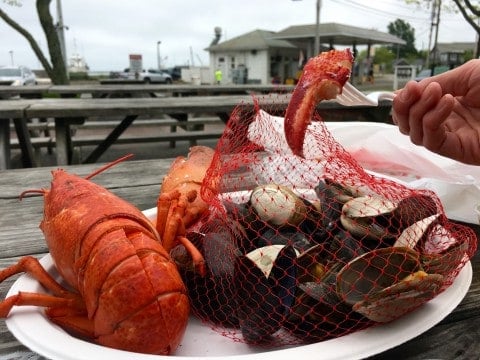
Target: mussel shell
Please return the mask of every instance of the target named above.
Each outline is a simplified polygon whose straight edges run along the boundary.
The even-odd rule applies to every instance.
[[[429,217],[438,213],[439,211],[435,202],[431,196],[420,194],[415,194],[399,201],[393,213],[392,220],[393,226],[397,228],[399,233],[416,222]]]
[[[288,318],[284,325],[289,331],[307,341],[320,341],[335,337],[341,336],[346,334],[368,326],[371,322],[360,314],[353,311],[350,306],[341,301],[335,290],[335,277],[340,266],[333,266],[321,281],[307,282],[299,284],[297,291],[297,296]]]
[[[269,228],[256,239],[258,247],[262,247],[272,245],[290,245],[301,252],[302,252],[310,248],[312,245],[309,238],[302,232],[296,231],[293,229],[277,229]]]
[[[235,287],[233,281],[236,257],[242,255],[237,246],[239,239],[234,226],[228,227],[217,222],[209,229],[206,233],[194,232],[187,233],[187,237],[200,251],[205,258],[207,275],[203,276],[196,273],[191,265],[190,259],[183,246],[176,247],[172,252],[172,256],[176,262],[180,273],[187,288],[192,307],[192,312],[201,319],[226,326],[238,326],[238,320],[236,316],[236,303],[234,297]]]
[[[318,244],[299,254],[297,258],[297,276],[300,283],[320,281],[325,275],[327,271],[327,254],[325,250],[323,245]]]
[[[328,250],[331,257],[333,261],[338,262],[346,263],[359,256],[365,253],[362,243],[348,232],[341,229],[338,229],[329,245]]]
[[[264,270],[258,267],[256,263],[247,256],[241,256],[236,259],[234,281],[236,289],[235,297],[236,301],[236,309],[240,327],[244,340],[249,343],[261,343],[266,341],[281,328],[292,305],[295,297],[296,279],[296,269],[295,260],[297,255],[292,246],[285,246],[279,252],[266,276]]]
[[[384,242],[388,245],[392,245],[396,238],[407,228],[418,221],[438,213],[434,200],[430,197],[425,195],[413,195],[405,198],[397,202],[378,196],[367,195],[367,196],[358,197],[346,202],[342,208],[341,222],[343,227],[358,237],[367,237]]]
[[[257,247],[253,240],[257,237],[259,233],[263,232],[270,227],[266,222],[262,221],[252,209],[249,203],[238,203],[224,201],[224,205],[227,211],[227,217],[230,221],[234,221],[239,225],[237,225],[241,230],[242,236],[240,237],[244,240],[238,242],[239,249],[245,254],[253,250]],[[209,230],[204,230],[202,231],[206,232]]]
[[[314,243],[322,243],[329,242],[335,231],[338,227],[338,223],[340,219],[341,210],[340,203],[336,208],[333,202],[330,202],[326,199],[315,204],[312,203],[305,199],[302,199],[305,204],[306,208],[305,218],[301,222],[297,228],[303,233]]]

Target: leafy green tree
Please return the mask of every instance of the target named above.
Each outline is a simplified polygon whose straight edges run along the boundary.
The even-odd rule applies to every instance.
[[[50,63],[42,51],[32,35],[23,27],[15,21],[6,13],[0,7],[0,18],[4,20],[7,24],[20,33],[27,41],[42,65],[53,84],[60,85],[69,84],[69,80],[63,56],[62,57],[61,45],[56,26],[50,12],[50,6],[51,0],[36,0],[36,9],[40,23],[45,35],[48,47],[50,58]],[[5,0],[2,2],[19,7],[20,3],[15,0]]]
[[[388,24],[387,28],[389,33],[402,39],[407,43],[404,45],[395,45],[389,48],[391,51],[396,53],[398,58],[408,58],[417,55],[417,51],[415,47],[415,29],[406,22],[400,19],[396,19],[395,21]]]
[[[391,72],[394,59],[396,58],[396,53],[392,52],[392,50],[385,46],[382,46],[375,49],[374,62],[376,64],[378,64],[382,66],[383,71],[387,72]]]
[[[466,21],[470,24],[477,34],[477,44],[474,56],[477,59],[480,55],[480,26],[479,22],[480,14],[480,6],[479,1],[463,0],[443,0],[441,10],[449,12],[456,11],[460,12]],[[430,6],[435,6],[436,0],[405,0],[406,3],[410,3],[417,4],[417,6],[421,6],[423,4],[430,8]]]

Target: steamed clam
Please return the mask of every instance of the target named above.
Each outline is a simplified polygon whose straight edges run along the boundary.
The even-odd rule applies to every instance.
[[[289,188],[282,185],[270,184],[259,186],[252,190],[250,198],[251,206],[262,220],[275,226],[298,226],[305,218],[307,211],[307,207],[304,201]]]
[[[344,302],[352,306],[354,310],[374,321],[381,322],[388,322],[414,309],[437,294],[441,289],[444,279],[441,274],[428,274],[423,271],[419,252],[405,247],[388,247],[371,251],[353,260],[340,270],[336,279],[337,292]]]

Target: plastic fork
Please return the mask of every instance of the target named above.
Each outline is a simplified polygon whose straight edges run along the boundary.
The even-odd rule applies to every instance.
[[[351,83],[347,82],[343,87],[341,94],[337,96],[335,100],[342,105],[347,106],[378,106],[379,100],[388,100],[392,101],[395,95],[393,92],[384,92],[380,91],[372,92],[366,95],[353,86]]]

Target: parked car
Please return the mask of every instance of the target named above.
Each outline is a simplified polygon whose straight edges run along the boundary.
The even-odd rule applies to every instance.
[[[431,69],[424,69],[420,71],[414,79],[416,81],[420,81],[425,78],[432,76],[431,73],[432,75]],[[448,70],[449,68],[446,66],[438,66],[434,68],[434,72],[433,75],[436,75],[444,72]]]
[[[172,76],[173,80],[181,80],[182,76],[182,69],[187,69],[190,67],[188,66],[177,66],[179,65],[175,66],[166,70],[171,76]]]
[[[19,86],[30,85],[36,85],[37,83],[36,77],[34,73],[29,68],[22,66],[17,67],[0,67],[0,84],[5,85]]]
[[[116,74],[117,78],[121,78],[134,80],[138,80],[142,81],[146,83],[163,83],[170,84],[172,83],[172,79],[171,75],[165,72],[152,69],[144,70],[139,73],[132,72],[128,67],[121,73]]]

